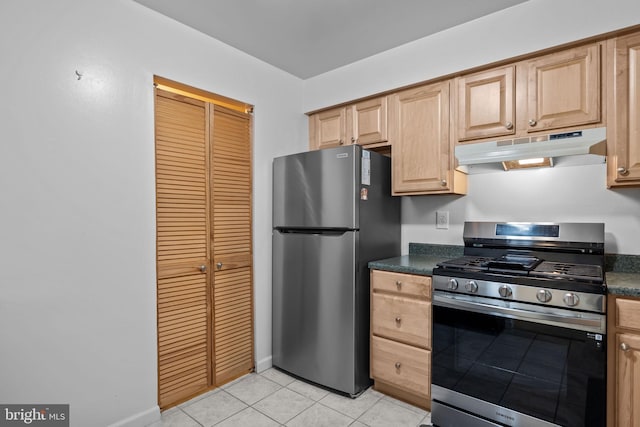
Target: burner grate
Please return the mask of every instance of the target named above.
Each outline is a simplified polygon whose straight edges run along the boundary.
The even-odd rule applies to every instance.
[[[478,271],[487,269],[487,265],[493,258],[489,257],[471,256],[464,256],[462,257],[453,259],[442,262],[438,264],[438,266],[450,269],[463,270]]]
[[[602,269],[599,265],[575,264],[544,261],[535,270],[531,271],[529,275],[543,277],[556,277],[562,279],[587,280],[594,281],[603,281]]]

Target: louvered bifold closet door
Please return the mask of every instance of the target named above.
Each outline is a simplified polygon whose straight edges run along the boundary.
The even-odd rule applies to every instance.
[[[210,341],[210,313],[208,279],[209,272],[208,225],[208,131],[207,118],[209,107],[203,102],[162,91],[156,89],[156,178],[157,210],[157,279],[159,402],[161,408],[173,405],[207,389],[210,383],[211,370]]]
[[[251,371],[254,367],[253,326],[252,248],[251,209],[252,204],[251,147],[251,119],[250,115],[215,106],[211,114],[211,157],[212,173],[211,182],[212,240],[214,279],[213,291],[214,311],[214,382],[218,385]]]

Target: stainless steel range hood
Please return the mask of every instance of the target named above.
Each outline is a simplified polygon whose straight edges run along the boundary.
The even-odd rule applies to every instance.
[[[468,173],[479,173],[506,170],[505,164],[515,161],[536,158],[550,158],[552,166],[558,166],[601,163],[605,162],[606,148],[606,127],[602,127],[576,131],[542,135],[523,138],[457,145],[454,152],[461,170]]]

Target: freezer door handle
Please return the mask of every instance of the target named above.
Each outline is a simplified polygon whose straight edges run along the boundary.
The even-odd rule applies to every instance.
[[[282,234],[297,234],[312,235],[335,236],[341,236],[348,232],[356,231],[352,229],[297,229],[299,228],[294,229],[276,228],[276,232],[277,231]]]

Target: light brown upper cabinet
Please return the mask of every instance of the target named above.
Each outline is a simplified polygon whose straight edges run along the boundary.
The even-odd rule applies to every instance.
[[[509,65],[457,77],[457,141],[463,143],[477,140],[522,137],[541,132],[596,125],[602,121],[601,80],[601,45],[597,43],[569,49]]]
[[[511,135],[515,133],[515,66],[508,66],[481,72],[457,78],[458,96],[458,140],[463,141],[474,139]]]
[[[347,111],[345,106],[336,108],[320,112],[309,117],[309,127],[310,149],[314,150],[335,147],[350,143],[347,139],[346,131]]]
[[[454,171],[454,161],[450,133],[450,81],[449,80],[402,91],[389,96],[389,130],[392,149],[392,194],[399,195],[441,193],[453,193],[462,194],[466,193],[466,175]]]
[[[618,38],[612,41],[610,50],[610,69],[608,75],[612,77],[610,84],[614,87],[610,92],[608,103],[608,144],[607,179],[609,187],[636,186],[640,185],[640,32]]]
[[[347,108],[348,114],[348,122],[351,126],[350,138],[351,142],[363,145],[384,142],[388,140],[387,131],[387,97],[380,97],[357,103]]]
[[[532,132],[597,123],[601,120],[600,48],[599,44],[586,45],[547,55],[527,61],[527,108],[525,120],[527,131]]]
[[[366,100],[342,107],[335,108],[310,115],[309,121],[310,150],[329,148],[356,143],[362,145],[381,143],[388,141],[387,126],[388,121],[387,112],[387,97],[380,97]]]

